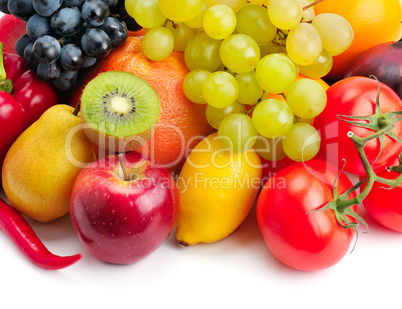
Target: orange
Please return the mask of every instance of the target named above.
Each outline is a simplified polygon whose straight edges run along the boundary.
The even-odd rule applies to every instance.
[[[183,53],[173,51],[169,57],[161,61],[151,61],[142,53],[141,38],[129,36],[124,44],[94,66],[77,84],[78,86],[73,97],[73,105],[77,104],[86,83],[102,72],[114,70],[131,72],[146,80],[155,90],[159,97],[161,108],[159,120],[154,134],[150,141],[139,150],[147,156],[166,167],[172,172],[178,174],[190,150],[201,140],[206,136],[215,131],[208,123],[205,116],[206,105],[195,104],[187,99],[182,89],[182,85],[184,78],[189,71],[185,65]]]
[[[333,68],[325,78],[334,81],[342,78],[354,60],[363,52],[372,47],[385,42],[399,40],[401,35],[401,4],[399,0],[325,0],[314,7],[316,15],[323,13],[334,13],[343,16],[352,26],[354,33],[354,39],[349,49],[334,58]]]

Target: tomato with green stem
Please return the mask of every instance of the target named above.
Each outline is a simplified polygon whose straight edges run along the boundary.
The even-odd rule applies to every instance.
[[[328,268],[339,262],[348,251],[355,234],[356,220],[361,218],[355,213],[356,206],[344,209],[340,211],[331,209],[321,209],[332,201],[355,197],[353,184],[344,173],[339,171],[336,167],[323,161],[313,159],[304,163],[295,163],[285,167],[267,181],[260,193],[257,203],[257,218],[259,227],[267,246],[273,255],[285,264],[293,268],[304,271],[314,271]]]
[[[352,132],[357,136],[364,138],[380,130],[389,124],[393,124],[395,128],[378,138],[368,141],[364,150],[369,162],[376,173],[384,170],[395,161],[402,150],[402,122],[398,122],[402,109],[402,102],[396,93],[389,87],[373,78],[355,76],[338,81],[327,90],[327,104],[322,113],[315,118],[314,125],[321,135],[321,147],[317,158],[327,160],[340,168],[346,160],[344,171],[358,175],[366,175],[365,169],[358,154],[352,142],[348,136],[348,132]]]
[[[372,187],[367,196],[363,199],[362,204],[369,215],[377,222],[387,228],[398,232],[402,232],[402,204],[400,200],[402,195],[402,184],[393,188],[389,185],[384,184],[380,182],[374,182]],[[400,177],[401,171],[395,171],[391,170],[382,172],[378,176],[391,180],[394,180]],[[365,185],[364,183],[361,188],[364,191]],[[402,153],[399,157],[402,163]]]

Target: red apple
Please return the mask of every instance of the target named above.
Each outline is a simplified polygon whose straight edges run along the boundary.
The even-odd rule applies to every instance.
[[[81,171],[76,179],[71,196],[71,217],[73,226],[82,244],[90,254],[102,261],[117,264],[131,264],[143,258],[161,246],[169,236],[176,223],[179,204],[178,190],[174,180],[167,169],[145,158],[137,152],[128,152],[120,155],[111,155],[94,161]]]
[[[0,17],[0,42],[2,42],[4,46],[3,48],[4,52],[12,53],[16,54],[15,45],[16,41],[24,34],[26,33],[26,22],[10,14],[5,14]]]

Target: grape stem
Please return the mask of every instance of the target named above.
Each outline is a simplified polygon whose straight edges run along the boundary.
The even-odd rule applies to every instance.
[[[309,4],[302,8],[304,10],[306,10],[314,6],[319,3],[325,1],[323,0],[317,0]]]

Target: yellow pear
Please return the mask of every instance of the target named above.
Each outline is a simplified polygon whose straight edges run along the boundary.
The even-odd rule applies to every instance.
[[[178,219],[176,227],[176,239],[183,246],[193,245],[199,243],[211,243],[222,239],[228,236],[237,229],[250,212],[260,189],[262,170],[261,159],[253,149],[239,153],[226,150],[221,143],[221,139],[216,132],[201,140],[188,156],[177,181],[179,192],[180,203]]]
[[[2,172],[2,182],[4,191],[10,203],[23,214],[28,217],[40,222],[50,222],[68,213],[70,208],[70,197],[76,176],[86,164],[94,160],[94,147],[84,133],[78,111],[69,105],[59,104],[50,108],[33,124],[19,136],[9,150],[4,161]]]

